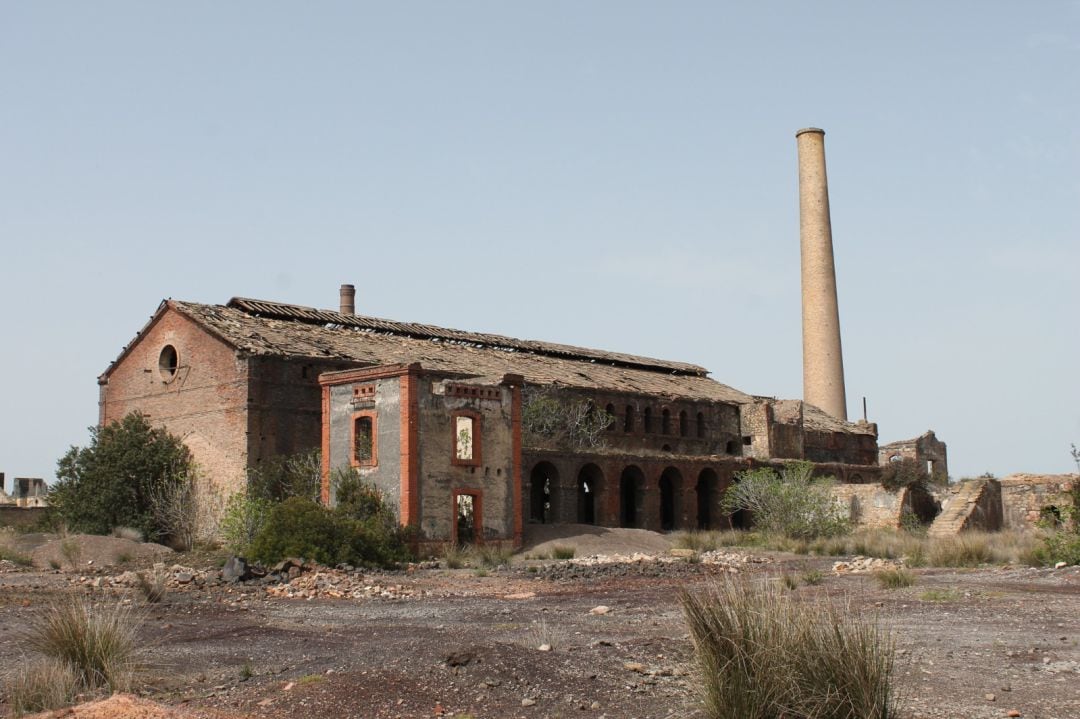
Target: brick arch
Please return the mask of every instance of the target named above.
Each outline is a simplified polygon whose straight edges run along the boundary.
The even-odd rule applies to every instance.
[[[604,505],[605,491],[603,472],[599,466],[591,462],[582,466],[577,473],[576,493],[577,497],[577,511],[576,522],[586,524],[597,524]]]
[[[659,495],[659,526],[662,531],[672,531],[681,527],[683,523],[683,474],[676,466],[668,466],[663,470],[658,481]]]

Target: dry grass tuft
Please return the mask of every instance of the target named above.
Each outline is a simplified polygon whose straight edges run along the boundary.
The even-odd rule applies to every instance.
[[[891,636],[874,622],[864,620],[847,609],[828,602],[799,604],[773,584],[758,586],[745,580],[729,578],[700,593],[685,591],[680,595],[694,645],[707,716],[747,719],[779,719],[783,717],[813,717],[817,719],[890,719],[898,714],[894,687],[894,645]]]
[[[52,710],[74,704],[76,696],[84,688],[79,674],[68,662],[51,658],[42,658],[22,665],[8,678],[5,684],[7,700],[15,716]]]
[[[69,596],[48,605],[30,621],[23,635],[27,644],[42,656],[67,664],[78,674],[81,685],[89,690],[107,687],[111,692],[131,690],[140,647],[137,637],[139,618],[130,606],[119,603],[94,603],[81,597]]]

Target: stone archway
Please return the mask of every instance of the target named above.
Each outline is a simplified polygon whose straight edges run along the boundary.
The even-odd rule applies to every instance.
[[[643,498],[645,479],[644,474],[640,468],[632,465],[625,468],[621,473],[619,489],[620,495],[620,527],[638,527],[640,508],[643,503]]]
[[[533,522],[548,523],[555,521],[555,511],[557,496],[559,476],[557,469],[550,462],[542,461],[535,465],[530,474],[530,505],[529,520]]]
[[[682,507],[682,474],[676,467],[668,467],[662,473],[659,481],[660,497],[660,527],[662,531],[671,531],[677,529],[681,523]]]
[[[577,522],[584,524],[597,524],[597,508],[600,504],[598,497],[603,488],[603,473],[597,465],[590,463],[585,465],[579,470],[577,482]]]

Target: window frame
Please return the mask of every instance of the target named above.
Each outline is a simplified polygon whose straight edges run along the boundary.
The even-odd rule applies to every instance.
[[[451,463],[454,466],[476,467],[482,465],[482,416],[478,411],[463,409],[452,411],[451,416],[451,443],[450,447]],[[466,417],[472,419],[472,459],[463,459],[458,456],[457,447],[457,441],[458,433],[457,426],[459,417]]]
[[[350,466],[356,468],[378,467],[378,419],[376,410],[367,409],[354,411],[351,416],[350,433],[350,447],[349,452]],[[356,455],[356,449],[357,429],[359,422],[363,417],[371,420],[371,452],[368,460],[360,460]]]

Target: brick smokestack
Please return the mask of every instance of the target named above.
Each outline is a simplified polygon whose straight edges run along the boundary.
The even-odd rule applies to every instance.
[[[839,419],[847,419],[842,353],[824,146],[824,130],[808,128],[796,132],[799,172],[803,346],[804,400]]]
[[[339,291],[340,303],[340,314],[355,315],[355,287],[351,284],[342,284]]]

